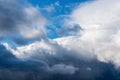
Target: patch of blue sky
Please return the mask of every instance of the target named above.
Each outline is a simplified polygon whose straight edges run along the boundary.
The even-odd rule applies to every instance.
[[[34,5],[39,5],[40,7],[44,7],[44,6],[52,4],[56,2],[58,2],[63,6],[67,5],[73,3],[71,4],[76,3],[80,3],[88,1],[92,1],[90,0],[27,0]]]
[[[0,43],[0,44],[7,43],[13,48],[16,48],[18,45],[12,40],[13,39],[7,36],[5,36],[1,38]]]
[[[49,23],[48,24],[46,27],[47,28],[49,33],[48,32],[48,37],[54,39],[52,38],[56,38],[61,37],[57,32],[56,30],[60,28],[63,28],[64,27],[63,23],[65,18],[67,18],[67,14],[68,15],[72,12],[75,7],[81,3],[83,3],[89,1],[94,1],[92,0],[28,0],[29,2],[35,6],[39,6],[42,14],[46,17]]]

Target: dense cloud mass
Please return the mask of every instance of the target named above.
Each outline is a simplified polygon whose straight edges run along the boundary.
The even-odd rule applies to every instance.
[[[25,59],[24,60],[20,58],[16,58],[16,57],[15,53],[14,55],[8,50],[3,46],[6,44],[2,45],[1,44],[0,50],[1,48],[1,53],[4,53],[0,55],[1,59],[0,79],[3,80],[17,80],[15,79],[22,80],[20,79],[25,80],[43,80],[47,79],[48,80],[54,80],[58,79],[67,80],[74,80],[72,79],[79,80],[79,79],[86,80],[94,79],[101,80],[101,79],[104,80],[108,79],[115,80],[119,79],[119,71],[118,71],[114,68],[112,64],[108,64],[100,62],[99,61],[95,59],[90,61],[86,61],[82,59],[79,59],[75,57],[67,55],[61,56],[60,57],[56,55],[46,55],[41,52],[37,51],[38,52],[37,56]],[[25,58],[27,55],[27,51],[25,56],[24,54]],[[35,52],[32,54],[36,55],[36,52]],[[41,54],[43,55],[40,55]]]
[[[120,42],[119,38],[120,32],[119,22],[120,8],[120,0],[112,1],[114,0],[97,0],[81,4],[75,8],[69,16],[69,20],[68,18],[64,20],[64,24],[59,24],[66,27],[60,30],[58,30],[58,34],[63,35],[59,38],[53,39],[49,39],[47,36],[47,30],[45,26],[47,24],[47,20],[41,13],[39,7],[32,6],[31,4],[26,1],[15,0],[11,1],[7,0],[0,0],[0,80],[120,80],[120,56],[119,52],[120,52],[119,48],[120,46],[119,42]],[[8,36],[9,41],[4,41],[4,37]]]
[[[73,20],[73,22],[78,24],[81,25],[84,30],[84,32],[83,32],[79,42],[80,44],[86,44],[86,46],[84,45],[83,49],[84,48],[90,49],[88,50],[93,53],[97,56],[98,60],[102,61],[103,62],[111,62],[117,66],[115,67],[119,67],[120,66],[119,51],[120,53],[119,46],[120,46],[119,43],[120,39],[119,38],[120,26],[119,19],[120,11],[119,13],[120,8],[119,3],[120,5],[120,1],[119,0],[113,1],[114,0],[109,0],[101,1],[103,0],[100,0],[96,1],[84,4],[85,5],[81,5],[75,10],[74,10],[71,16]],[[82,41],[83,43],[80,42]]]

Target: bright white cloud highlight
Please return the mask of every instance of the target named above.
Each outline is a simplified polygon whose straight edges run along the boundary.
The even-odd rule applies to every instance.
[[[84,30],[81,36],[79,36],[79,39],[75,37],[71,38],[73,39],[70,43],[70,39],[68,38],[59,39],[57,40],[60,44],[64,45],[68,48],[72,47],[71,48],[71,50],[74,50],[79,49],[78,51],[81,55],[81,49],[84,50],[83,53],[84,55],[87,51],[87,55],[84,57],[88,56],[95,55],[98,59],[99,60],[103,62],[111,62],[117,66],[115,67],[119,67],[120,65],[120,49],[119,51],[120,43],[119,44],[120,40],[119,34],[120,32],[120,12],[120,1],[118,0],[112,1],[114,0],[95,0],[97,1],[92,1],[81,5],[76,8],[72,13],[70,16],[73,19],[71,20],[67,20],[69,21],[65,23],[68,24],[79,24]],[[76,40],[76,42],[74,42],[74,44],[71,43]],[[66,39],[65,40],[65,41],[62,40]]]

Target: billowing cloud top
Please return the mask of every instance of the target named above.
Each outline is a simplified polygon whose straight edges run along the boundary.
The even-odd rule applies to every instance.
[[[84,30],[81,37],[80,38],[83,42],[87,44],[86,47],[89,47],[86,49],[91,49],[93,54],[97,55],[97,57],[100,61],[107,62],[112,62],[117,66],[119,66],[120,65],[119,54],[119,40],[120,42],[119,38],[120,28],[119,17],[120,13],[119,12],[120,8],[119,3],[120,5],[120,1],[118,0],[115,1],[111,0],[107,0],[103,1],[99,0],[98,1],[94,1],[90,3],[87,3],[83,5],[77,6],[79,7],[75,10],[73,12],[71,16],[74,22],[77,24],[81,25]]]

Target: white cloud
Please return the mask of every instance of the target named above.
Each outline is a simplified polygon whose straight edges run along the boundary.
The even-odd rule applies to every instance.
[[[3,43],[4,46],[14,54],[17,58],[24,59],[36,59],[40,58],[38,59],[46,57],[44,56],[46,55],[53,55],[54,53],[54,49],[50,44],[45,42],[42,40],[43,41],[38,41],[33,43],[29,45],[18,47],[16,47],[16,49],[11,48],[7,43]]]
[[[29,6],[29,7],[24,8],[24,10],[26,14],[25,15],[25,21],[27,22],[19,25],[21,26],[25,26],[22,28],[20,27],[20,34],[21,32],[22,36],[25,36],[27,38],[42,37],[44,37],[46,34],[45,26],[46,24],[46,19],[42,16],[38,7]]]
[[[66,50],[70,51],[71,52],[67,55],[72,55],[76,57],[77,58],[85,60],[89,60],[94,58],[95,55],[91,53],[93,53],[93,47],[90,47],[92,46],[87,43],[81,40],[81,38],[77,36],[71,36],[69,37],[64,37],[55,39],[55,41],[57,41],[59,45],[63,46]]]
[[[119,34],[120,32],[120,22],[119,24],[120,18],[120,1],[118,0],[112,1],[114,0],[95,0],[97,1],[92,1],[81,5],[76,8],[71,14],[70,16],[71,20],[67,20],[65,23],[66,25],[73,24],[79,24],[84,30],[82,33],[82,35],[77,37],[69,37],[58,39],[56,39],[57,42],[63,46],[73,51],[73,50],[78,52],[80,56],[83,55],[86,60],[86,57],[91,58],[91,56],[96,58],[97,56],[98,60],[99,60],[103,62],[111,62],[117,66],[115,67],[119,67],[120,65],[120,49],[119,51],[120,43],[119,44],[120,40]]]
[[[40,9],[43,10],[44,10],[50,13],[54,13],[56,11],[56,7],[60,7],[60,4],[58,0],[57,2],[55,2],[42,8]]]
[[[36,60],[38,61],[45,60],[46,62],[47,58],[52,57],[50,58],[55,57],[59,58],[57,59],[61,58],[62,60],[62,55],[63,57],[66,53],[67,54],[66,50],[61,46],[56,43],[55,41],[51,40],[46,40],[42,39],[41,41],[37,41],[28,45],[23,46],[19,46],[15,48],[15,49],[11,47],[8,43],[2,43],[7,49],[8,50],[14,55],[18,58],[24,60]]]

